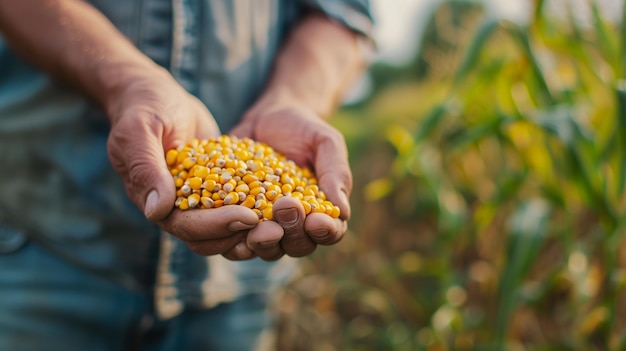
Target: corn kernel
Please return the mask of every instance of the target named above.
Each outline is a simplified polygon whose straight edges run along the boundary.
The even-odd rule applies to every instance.
[[[166,164],[170,167],[174,166],[176,163],[177,158],[178,154],[178,151],[174,149],[170,149],[166,154]]]
[[[251,208],[255,207],[255,197],[251,195],[250,195],[246,197],[244,201],[241,202],[241,205],[247,207],[247,208]]]
[[[207,167],[201,166],[197,166],[194,170],[194,177],[198,177],[204,180],[208,175],[209,174],[209,170]]]
[[[182,164],[185,169],[189,169],[195,165],[197,160],[195,157],[189,157],[184,160],[183,160]]]
[[[190,208],[193,208],[197,206],[200,202],[200,195],[196,194],[191,194],[188,198],[188,204]]]
[[[201,197],[200,200],[202,204],[205,208],[212,208],[214,205],[214,200],[209,197]]]
[[[227,194],[224,199],[224,205],[228,205],[235,204],[239,202],[239,194],[236,192],[231,192]]]
[[[189,209],[189,205],[188,200],[187,198],[183,198],[179,205],[179,209],[184,210],[185,210]]]
[[[263,217],[268,220],[272,220],[273,218],[273,210],[271,205],[267,205],[262,211]]]
[[[193,190],[199,190],[201,187],[203,183],[203,179],[199,177],[193,177],[189,179],[188,178],[188,183],[189,187]]]

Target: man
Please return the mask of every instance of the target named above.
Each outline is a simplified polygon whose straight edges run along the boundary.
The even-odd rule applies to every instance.
[[[325,122],[352,78],[364,67],[361,44],[372,26],[367,1],[189,0],[80,1],[76,0],[0,0],[0,264],[0,350],[251,350],[261,332],[270,325],[266,309],[273,287],[288,277],[294,264],[281,256],[303,256],[312,253],[318,244],[332,245],[343,237],[350,213],[348,199],[352,184],[343,137]],[[253,212],[241,206],[226,206],[215,210],[174,211],[175,190],[164,160],[164,151],[195,138],[201,139],[228,133],[266,142],[299,164],[312,167],[329,199],[341,208],[340,220],[318,215],[306,218],[301,204],[286,197],[274,205],[274,221],[259,223]]]

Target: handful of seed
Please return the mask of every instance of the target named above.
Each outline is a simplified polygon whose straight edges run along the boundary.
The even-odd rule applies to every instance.
[[[272,205],[281,197],[290,196],[299,200],[303,206],[306,214],[318,212],[327,214],[334,218],[339,218],[340,209],[327,200],[325,195],[318,187],[317,180],[310,170],[300,167],[268,145],[248,138],[238,138],[233,136],[223,135],[219,137],[202,140],[194,139],[185,145],[167,151],[165,157],[177,190],[175,206],[181,210],[217,208],[226,205],[241,205],[251,209],[259,216],[259,221],[272,220]]]

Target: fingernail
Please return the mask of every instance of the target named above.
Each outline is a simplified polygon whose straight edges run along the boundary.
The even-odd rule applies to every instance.
[[[276,211],[275,215],[280,223],[288,225],[291,225],[296,223],[299,217],[297,210],[293,208],[285,208],[287,209],[283,209]]]
[[[235,221],[230,223],[229,222],[228,228],[229,230],[234,232],[252,229],[255,225],[247,224],[240,221]]]
[[[340,193],[341,201],[345,203],[346,205],[349,204],[349,200],[348,196],[344,190],[341,190]]]
[[[156,209],[159,199],[159,195],[157,191],[155,190],[151,190],[146,199],[145,205],[144,208],[144,215],[149,218],[150,218],[153,213]]]

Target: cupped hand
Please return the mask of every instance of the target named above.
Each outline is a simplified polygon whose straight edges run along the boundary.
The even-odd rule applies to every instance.
[[[308,255],[315,251],[317,245],[332,245],[341,240],[347,230],[347,221],[350,216],[350,207],[348,198],[352,187],[352,177],[348,161],[346,145],[342,134],[310,110],[296,104],[275,103],[258,106],[249,111],[240,124],[230,132],[235,135],[266,143],[302,167],[308,167],[315,173],[320,188],[331,202],[339,207],[341,211],[340,217],[336,219],[322,213],[312,213],[307,216],[303,207],[297,199],[289,197],[281,197],[273,206],[274,221],[262,222],[248,232],[247,242],[248,248],[262,258],[268,260],[275,260],[285,254],[289,256],[298,257]]]
[[[182,88],[169,74],[160,72],[145,78],[137,79],[125,87],[107,108],[111,124],[111,129],[108,140],[108,150],[110,161],[123,180],[127,194],[149,220],[156,222],[165,230],[187,243],[194,252],[203,255],[221,254],[230,259],[247,259],[255,256],[246,244],[247,231],[257,226],[258,218],[252,210],[238,206],[227,206],[207,211],[181,211],[173,207],[176,197],[176,189],[164,158],[165,150],[184,144],[193,138],[201,139],[220,135],[220,131],[212,115],[201,102]]]

